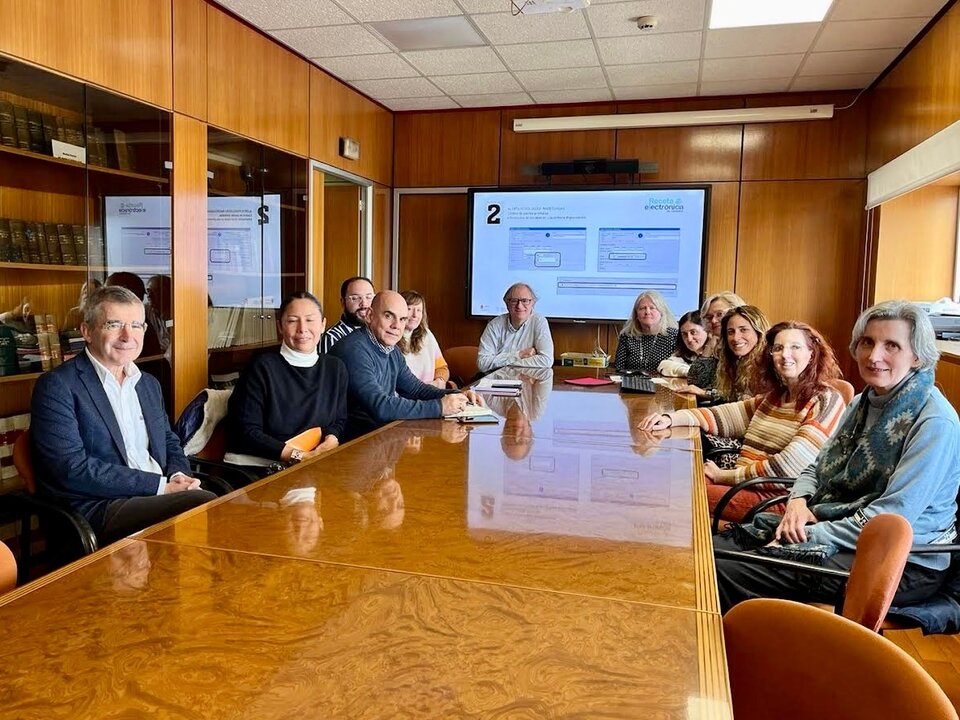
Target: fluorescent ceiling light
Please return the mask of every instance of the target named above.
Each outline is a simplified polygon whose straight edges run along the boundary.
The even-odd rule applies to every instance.
[[[535,118],[518,118],[513,121],[513,131],[518,132],[548,132],[690,126],[816,120],[832,118],[834,106],[830,104],[816,105],[672,112]]]
[[[709,28],[713,29],[771,25],[780,25],[813,22],[822,22],[834,0],[713,0]]]

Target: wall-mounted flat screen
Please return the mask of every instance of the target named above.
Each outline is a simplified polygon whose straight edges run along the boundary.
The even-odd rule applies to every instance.
[[[469,190],[470,264],[468,283],[468,306],[471,317],[489,317],[504,313],[503,292],[515,282],[527,282],[538,296],[537,311],[551,319],[571,321],[620,321],[628,318],[636,298],[643,290],[658,289],[677,316],[698,307],[701,299],[709,187],[644,187],[640,189],[528,189],[506,190],[473,189]]]

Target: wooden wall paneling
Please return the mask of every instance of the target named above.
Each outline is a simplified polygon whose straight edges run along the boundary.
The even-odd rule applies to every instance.
[[[958,210],[958,186],[931,185],[885,203],[881,207],[874,288],[871,303],[900,298],[923,301],[932,301],[953,294],[953,288]]]
[[[310,156],[333,166],[385,185],[391,185],[393,168],[393,114],[318,68],[310,67]],[[354,161],[339,156],[339,139],[343,136],[354,138],[361,143],[360,158]]]
[[[25,379],[9,380],[0,380],[0,417],[6,417],[12,415],[29,412],[32,394],[36,379],[24,380]]]
[[[734,288],[736,280],[740,191],[740,182],[713,183],[711,187],[708,231],[706,252],[705,285],[704,290],[706,295]]]
[[[498,109],[472,111],[452,112],[399,113],[395,117],[395,158],[394,183],[396,187],[456,187],[494,185],[498,184],[501,134],[501,113]]]
[[[333,325],[339,318],[341,312],[339,293],[340,285],[344,279],[360,274],[360,186],[348,182],[348,184],[325,184],[323,201],[324,205],[323,217],[324,225],[323,292],[322,300],[328,325]]]
[[[870,93],[870,124],[868,142],[868,171],[872,171],[928,138],[960,118],[960,4],[955,4],[922,39]]]
[[[642,181],[649,182],[730,181],[739,179],[743,127],[739,125],[630,129],[616,131],[616,157],[626,159],[637,159],[643,162],[657,162],[659,167],[657,173],[643,174]],[[647,113],[742,108],[744,103],[740,98],[705,98],[670,101],[652,101],[621,103],[617,109],[619,114]]]
[[[818,328],[832,344],[848,377],[852,367],[846,348],[859,308],[863,236],[865,182],[860,180],[836,180],[832,181],[795,181],[743,183],[740,205],[736,291],[764,311],[771,323],[791,319],[805,321]]]
[[[22,58],[169,109],[172,102],[172,25],[171,0],[4,0],[0,5],[0,51]]]
[[[207,64],[207,3],[203,0],[173,0],[173,107],[175,111],[203,120],[207,119],[207,74],[203,70]]]
[[[392,262],[393,258],[392,237],[392,189],[381,185],[375,185],[373,191],[373,222],[372,279],[377,290],[392,289]]]
[[[616,151],[616,130],[527,133],[514,133],[513,120],[517,118],[540,117],[559,117],[571,115],[615,114],[616,106],[612,104],[599,105],[564,107],[512,109],[501,111],[500,185],[525,185],[544,184],[544,179],[538,175],[527,174],[524,168],[550,161],[561,161],[586,158],[614,158]],[[609,175],[578,176],[558,176],[553,179],[553,185],[607,184],[611,181]]]
[[[309,201],[311,223],[309,229],[310,263],[307,289],[323,302],[325,289],[324,278],[324,183],[325,173],[317,168],[310,168],[311,190]],[[325,304],[324,309],[329,325],[331,316]]]
[[[208,4],[207,9],[207,53],[208,121],[214,125],[304,157],[309,154],[309,64],[279,45]]]
[[[207,385],[208,310],[207,255],[207,130],[205,123],[175,112],[173,119],[172,227],[173,317],[172,339],[174,380],[173,387],[173,417],[177,417],[189,401]]]
[[[836,110],[833,119],[826,120],[747,124],[744,129],[742,180],[772,180],[858,178],[865,177],[865,161],[868,103],[862,98],[847,110]],[[833,103],[837,107],[848,105],[856,96],[855,92],[843,93],[797,94],[751,96],[746,100],[747,107],[758,107]]]
[[[467,195],[462,193],[452,194],[402,195],[395,211],[399,213],[399,239],[398,277],[400,290],[417,290],[426,298],[431,328],[442,348],[464,345],[477,345],[486,322],[482,320],[467,319],[466,290],[468,261],[467,234]]]
[[[960,408],[960,359],[950,356],[941,356],[935,371],[935,381],[945,396],[955,409]]]

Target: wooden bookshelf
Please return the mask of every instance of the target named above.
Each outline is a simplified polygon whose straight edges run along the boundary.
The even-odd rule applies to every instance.
[[[97,173],[147,181],[163,184],[170,183],[167,178],[113,168],[92,164],[85,164],[70,160],[58,158],[45,154],[4,145],[0,145],[0,153],[4,153],[34,159],[40,161]]]
[[[6,376],[0,376],[0,384],[15,382],[23,382],[38,379],[44,372],[33,372],[31,373],[25,373]]]
[[[0,262],[0,270],[34,270],[75,273],[100,272],[105,272],[106,268],[101,266],[48,264]]]

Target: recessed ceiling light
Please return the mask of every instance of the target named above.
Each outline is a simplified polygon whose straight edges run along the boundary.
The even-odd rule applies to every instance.
[[[372,22],[367,24],[400,51],[474,47],[486,45],[484,41],[463,16],[410,19]]]
[[[709,29],[817,22],[821,22],[833,3],[833,0],[713,0]]]

